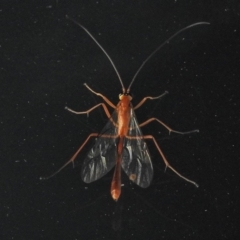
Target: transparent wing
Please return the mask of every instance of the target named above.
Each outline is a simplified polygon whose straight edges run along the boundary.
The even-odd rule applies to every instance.
[[[117,122],[117,113],[118,112],[114,111],[111,117],[113,121],[109,120],[105,126],[91,149],[88,153],[83,163],[81,173],[82,180],[87,183],[89,183],[98,180],[110,171],[116,163],[117,154],[116,149],[116,142],[117,140],[115,136],[117,135],[117,129],[112,122]]]
[[[153,177],[153,168],[148,148],[146,143],[144,139],[133,109],[131,109],[131,116],[128,135],[124,141],[124,145],[122,157],[122,167],[125,173],[128,175],[129,179],[141,187],[145,188],[149,186]]]

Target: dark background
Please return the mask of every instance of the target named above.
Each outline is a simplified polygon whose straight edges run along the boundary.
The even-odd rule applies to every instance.
[[[7,0],[0,7],[1,24],[0,45],[0,95],[1,99],[0,134],[0,239],[9,239],[145,239],[234,239],[239,234],[236,226],[237,218],[237,198],[239,203],[239,155],[237,151],[239,116],[239,104],[237,98],[239,83],[239,21],[240,7],[238,1],[179,1],[175,0],[135,1],[20,1]],[[176,130],[185,131],[198,128],[200,133],[182,136],[173,134],[169,136],[167,131],[157,123],[153,123],[143,128],[143,133],[154,135],[170,163],[185,176],[195,181],[200,185],[198,189],[178,177],[168,169],[164,174],[164,164],[152,142],[148,144],[154,167],[154,178],[151,186],[147,189],[141,189],[130,182],[123,173],[122,181],[124,185],[119,203],[115,203],[109,194],[112,171],[101,179],[91,184],[84,184],[80,177],[81,163],[91,144],[87,145],[77,159],[74,169],[70,166],[53,178],[40,182],[39,176],[51,174],[67,161],[90,133],[101,131],[107,119],[101,107],[91,113],[89,117],[74,115],[64,110],[65,105],[77,110],[87,110],[102,100],[89,92],[82,84],[86,82],[96,91],[106,95],[112,102],[117,103],[121,87],[114,71],[108,60],[99,48],[80,27],[65,18],[66,14],[83,24],[104,47],[115,63],[126,85],[128,84],[142,62],[155,48],[177,31],[195,22],[206,21],[212,24],[194,27],[180,34],[154,56],[141,71],[132,87],[133,106],[146,95],[156,96],[168,90],[169,94],[160,100],[148,102],[136,112],[139,122],[154,116],[160,119]]]

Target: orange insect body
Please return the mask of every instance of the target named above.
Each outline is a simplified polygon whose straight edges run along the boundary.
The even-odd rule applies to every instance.
[[[123,147],[123,141],[129,130],[130,114],[130,108],[131,102],[130,104],[131,99],[130,95],[124,95],[124,94],[119,97],[120,101],[117,106],[118,120],[117,125],[118,123],[118,131],[119,141],[117,149],[117,160],[115,169],[112,182],[111,185],[111,193],[112,197],[116,202],[120,196],[121,192],[121,163]]]
[[[111,193],[112,197],[116,202],[119,198],[121,193],[121,168],[127,174],[130,180],[139,186],[145,188],[150,185],[153,175],[153,169],[149,152],[145,140],[151,140],[153,141],[167,168],[169,168],[176,174],[183,179],[193,184],[198,187],[197,183],[183,176],[169,164],[153,135],[143,135],[140,128],[154,121],[156,121],[165,127],[169,132],[174,132],[180,134],[187,134],[199,131],[195,130],[184,132],[175,131],[160,120],[156,118],[151,118],[138,125],[134,111],[138,108],[143,105],[146,100],[152,100],[159,99],[168,93],[166,92],[159,96],[155,97],[148,96],[143,98],[134,108],[131,103],[132,98],[129,93],[132,85],[137,75],[148,60],[164,45],[181,32],[196,25],[209,24],[205,22],[201,22],[190,25],[182,29],[173,35],[150,54],[148,58],[144,61],[134,76],[128,88],[125,89],[121,78],[111,58],[103,48],[85,27],[74,20],[67,17],[81,27],[94,41],[101,49],[107,57],[112,65],[117,75],[122,87],[122,92],[119,96],[120,101],[116,106],[107,98],[103,95],[94,91],[86,84],[84,84],[92,93],[102,98],[105,103],[100,103],[86,111],[82,112],[78,112],[66,107],[67,110],[75,114],[88,114],[98,107],[102,106],[109,120],[101,133],[91,133],[68,162],[67,162],[57,171],[48,177],[43,177],[40,179],[46,179],[55,175],[69,164],[74,161],[78,154],[92,137],[96,138],[96,142],[87,155],[83,163],[81,175],[84,182],[89,183],[98,180],[106,174],[115,166],[114,174],[111,184]],[[112,116],[109,112],[106,104],[114,109]]]
[[[130,95],[120,95],[120,101],[117,106],[118,118],[118,135],[121,137],[123,137],[127,135],[129,129],[130,115],[130,107],[131,103],[130,102],[132,98],[131,99]]]

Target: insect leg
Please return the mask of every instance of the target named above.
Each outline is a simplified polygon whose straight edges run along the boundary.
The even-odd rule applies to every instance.
[[[106,114],[109,119],[113,124],[116,128],[117,126],[117,125],[113,120],[108,110],[108,109],[104,103],[100,103],[98,104],[86,111],[78,112],[71,109],[67,107],[64,108],[67,110],[75,114],[87,114],[87,115],[96,108],[100,106],[102,106]]]
[[[101,97],[108,105],[115,109],[116,107],[109,99],[100,93],[98,93],[93,90],[85,83],[84,82],[84,86],[90,91],[96,95]]]
[[[135,110],[143,105],[147,99],[154,100],[158,99],[166,95],[167,93],[168,95],[168,91],[165,91],[164,93],[156,97],[153,97],[149,96],[145,97],[134,107],[132,108]]]
[[[67,166],[69,164],[72,162],[74,162],[75,159],[79,153],[83,148],[89,140],[90,138],[99,136],[99,134],[97,133],[91,133],[84,142],[75,153],[71,158],[69,161],[68,161],[60,168],[55,172],[49,176],[45,177],[40,177],[40,180],[45,180],[50,178],[54,176]]]
[[[191,131],[183,132],[178,131],[174,130],[168,126],[160,120],[156,118],[151,118],[149,119],[144,122],[140,124],[139,123],[139,127],[142,127],[150,123],[151,122],[156,121],[165,127],[169,132],[169,134],[172,132],[184,135],[184,134],[188,134],[196,132],[199,132],[199,130],[197,129]]]
[[[98,104],[86,111],[84,111],[78,112],[71,109],[67,107],[65,107],[65,109],[75,114],[87,114],[87,115],[92,111],[97,108],[97,107],[102,106],[108,118],[112,117],[111,116],[108,110],[108,109],[104,103],[100,103]]]
[[[154,137],[151,135],[146,135],[142,137],[145,139],[152,139],[154,143],[162,158],[166,166],[166,168],[170,168],[174,173],[178,175],[178,176],[186,181],[191,183],[197,187],[199,187],[199,185],[195,182],[185,177],[172,167],[167,160],[163,153]]]

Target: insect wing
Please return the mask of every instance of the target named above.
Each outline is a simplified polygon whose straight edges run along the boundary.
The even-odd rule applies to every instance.
[[[133,109],[131,109],[131,117],[129,127],[129,132],[124,141],[124,146],[122,158],[122,167],[125,172],[128,176],[130,180],[141,187],[145,188],[149,186],[153,177],[153,168],[148,148],[146,143],[144,139]]]
[[[93,146],[88,153],[83,163],[81,173],[82,180],[87,183],[89,183],[98,180],[110,171],[116,163],[117,154],[116,149],[116,141],[117,129],[112,122],[117,122],[117,113],[118,112],[114,111],[110,119],[105,126],[100,134],[98,138],[97,137]]]

